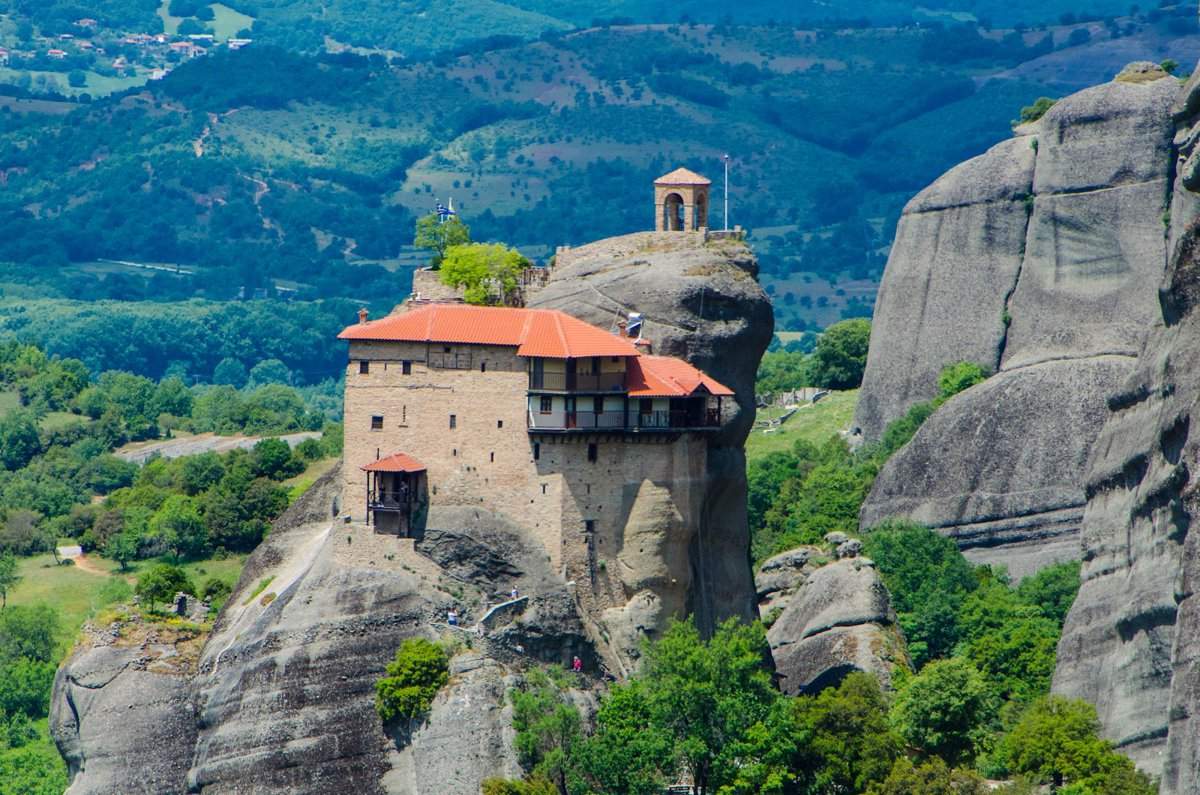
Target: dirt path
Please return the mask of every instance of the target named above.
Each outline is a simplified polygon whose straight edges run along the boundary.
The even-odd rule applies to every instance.
[[[117,451],[116,457],[142,465],[152,456],[156,454],[168,459],[211,451],[216,452],[223,452],[237,448],[249,449],[262,439],[271,437],[221,436],[208,433],[194,436],[148,443],[139,443],[127,446]],[[277,436],[293,447],[306,439],[320,437],[320,432],[300,432]]]
[[[109,576],[109,571],[98,566],[94,563],[85,555],[80,555],[72,559],[75,565],[79,570],[98,575]]]

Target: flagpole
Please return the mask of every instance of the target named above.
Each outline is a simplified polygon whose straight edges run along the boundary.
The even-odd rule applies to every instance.
[[[724,165],[724,230],[728,232],[729,226],[729,169],[730,155],[724,153],[723,157]]]

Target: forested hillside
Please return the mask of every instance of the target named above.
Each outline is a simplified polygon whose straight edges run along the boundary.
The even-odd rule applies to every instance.
[[[942,170],[1002,139],[1024,105],[1110,77],[1131,58],[1196,60],[1195,10],[1181,5],[1082,23],[1070,12],[1041,8],[1040,28],[1019,30],[950,23],[901,27],[841,26],[801,28],[751,20],[775,15],[772,3],[755,5],[738,23],[629,25],[655,11],[647,6],[619,23],[572,32],[558,22],[542,30],[492,26],[514,35],[454,45],[441,41],[421,56],[382,46],[341,49],[326,31],[330,51],[310,54],[306,38],[328,23],[371,32],[385,16],[370,3],[340,5],[318,26],[303,3],[263,3],[240,10],[253,18],[254,45],[234,53],[222,48],[176,66],[167,77],[85,105],[0,98],[0,259],[31,267],[61,295],[89,299],[232,298],[275,287],[303,297],[333,296],[392,303],[407,291],[406,269],[422,261],[410,248],[414,218],[451,197],[478,239],[506,240],[545,260],[558,244],[573,244],[650,226],[649,181],[680,162],[720,180],[721,154],[732,154],[731,222],[751,228],[780,319],[787,327],[825,326],[841,317],[868,314],[900,206]],[[32,5],[9,3],[10,26],[0,22],[0,42],[26,18],[47,21]],[[886,4],[866,4],[861,13],[889,15]],[[166,271],[148,271],[127,263],[168,263]],[[172,2],[173,14],[204,7]],[[531,4],[513,13],[550,15]],[[440,29],[467,30],[466,20]]]

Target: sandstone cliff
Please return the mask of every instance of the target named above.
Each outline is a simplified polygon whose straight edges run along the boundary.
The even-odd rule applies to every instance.
[[[996,373],[988,381],[948,401],[883,469],[861,513],[864,528],[890,517],[909,517],[956,537],[973,560],[1006,564],[1018,577],[1056,560],[1076,556],[1087,460],[1107,411],[1106,403],[1131,372],[1145,332],[1159,316],[1156,290],[1165,269],[1167,240],[1164,227],[1174,166],[1172,105],[1181,84],[1159,69],[1134,81],[1125,76],[1062,99],[1037,122],[1020,128],[1017,136],[949,172],[911,201],[902,217],[877,303],[870,351],[856,422],[870,439],[914,403],[934,396],[939,369],[960,359],[981,363]]]
[[[1179,152],[1171,208],[1171,259],[1160,290],[1161,316],[1142,349],[1135,371],[1109,402],[1111,413],[1094,447],[1087,477],[1087,502],[1082,528],[1083,584],[1064,628],[1054,682],[1055,691],[1088,699],[1097,705],[1106,733],[1147,770],[1162,773],[1162,795],[1200,794],[1200,683],[1197,679],[1200,617],[1196,585],[1200,573],[1199,536],[1190,529],[1197,505],[1197,438],[1189,430],[1200,391],[1200,229],[1197,225],[1196,141],[1200,134],[1200,84],[1194,76],[1181,92],[1174,107]]]

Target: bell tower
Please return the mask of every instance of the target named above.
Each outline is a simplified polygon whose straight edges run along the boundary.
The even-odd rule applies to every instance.
[[[709,195],[711,184],[710,180],[685,168],[678,168],[654,181],[656,231],[695,231],[708,228]]]

